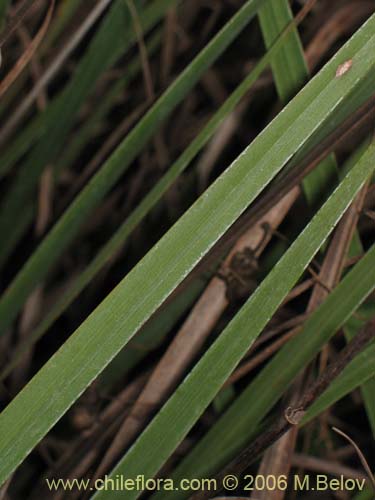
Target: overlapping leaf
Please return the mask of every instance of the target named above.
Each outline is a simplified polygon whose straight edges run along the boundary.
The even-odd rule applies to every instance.
[[[348,114],[350,98],[356,95],[359,102],[366,99],[374,80],[375,20],[374,15],[316,77],[239,157],[100,305],[12,402],[0,417],[0,452],[3,458],[0,469],[2,482],[66,411],[88,385],[145,322],[194,266],[273,178],[318,133],[320,128],[335,116]],[[372,145],[284,257],[258,289],[244,308],[213,346],[125,458],[123,466],[127,467],[127,475],[139,472],[147,475],[155,473],[191,427],[300,275],[373,169],[374,146]],[[59,253],[73,237],[81,222],[118,177],[124,151],[134,155],[169,109],[158,108],[161,115],[152,110],[130,136],[83,192],[23,270],[0,303],[2,326],[8,325],[35,284],[43,278]],[[199,71],[216,53],[209,44],[209,56],[194,69],[192,79],[171,87],[178,90],[169,104],[173,105],[198,77]],[[349,58],[353,59],[353,69],[340,79],[335,78],[337,66]],[[352,290],[352,295],[358,300],[370,286],[367,280],[375,278],[368,271],[359,288]],[[237,30],[249,19],[238,18]],[[222,43],[221,49],[235,35],[231,33]],[[240,333],[232,343],[233,329]],[[356,93],[364,88],[368,91],[358,97]],[[253,9],[255,3],[249,2],[246,8]],[[202,377],[206,377],[207,384],[201,384]],[[253,320],[249,329],[249,313]],[[160,446],[161,424],[163,440]],[[158,446],[148,446],[156,441]]]

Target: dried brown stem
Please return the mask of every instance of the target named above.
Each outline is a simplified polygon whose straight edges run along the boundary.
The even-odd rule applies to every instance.
[[[9,21],[4,31],[0,37],[0,47],[2,47],[5,42],[9,39],[19,26],[27,15],[33,6],[33,0],[24,0],[13,15]]]
[[[351,437],[341,430],[335,427],[331,427],[335,432],[343,437],[352,445],[356,452],[360,460],[362,465],[366,472],[368,478],[372,486],[372,488],[375,494],[375,480],[374,476],[366,459],[359,447]]]
[[[357,479],[366,479],[367,476],[360,471],[345,466],[339,463],[322,459],[322,458],[315,457],[298,453],[297,453],[292,456],[291,462],[293,466],[300,467],[313,471],[322,472],[335,476],[343,476],[348,478]]]
[[[231,474],[238,476],[254,462],[260,455],[265,450],[274,443],[289,430],[299,424],[308,409],[358,354],[362,352],[365,348],[375,337],[375,318],[368,322],[354,338],[341,352],[335,361],[331,363],[328,367],[311,387],[307,389],[297,404],[293,407],[285,408],[278,422],[272,426],[269,430],[263,433],[257,438],[244,450],[216,477],[218,484],[221,484],[222,480],[226,475]],[[207,498],[207,492],[202,492],[193,496],[194,500],[202,500]]]
[[[307,315],[311,314],[324,300],[329,293],[329,290],[335,287],[338,283],[345,265],[345,261],[354,233],[358,220],[358,215],[364,202],[367,186],[367,184],[361,191],[354,202],[347,211],[336,229],[322,265],[308,304],[307,311]],[[271,468],[267,472],[267,474],[282,475],[287,475],[290,469],[291,463],[286,460],[286,457],[291,458],[295,446],[297,434],[297,428],[294,428],[267,450],[263,458],[262,463],[267,462]],[[291,395],[291,405],[295,398],[298,398],[303,389],[308,383],[309,375],[308,369],[298,377],[290,391]],[[261,492],[262,495],[267,493],[269,500],[281,500],[284,496],[286,492],[276,489],[274,491],[266,492]],[[328,360],[328,353],[327,349],[323,349],[321,358],[321,371],[324,366],[323,359]],[[275,464],[275,470],[271,467]]]
[[[4,79],[0,84],[0,96],[1,98],[19,75],[32,58],[35,52],[43,39],[51,20],[55,2],[55,0],[51,0],[51,2],[43,23],[41,27],[36,35],[15,65]]]
[[[46,89],[48,85],[59,71],[72,53],[95,23],[100,16],[112,0],[99,0],[95,6],[63,47],[59,53],[55,55],[52,61],[30,91],[20,102],[17,107],[12,113],[8,120],[0,130],[0,145],[4,144],[13,132],[25,114],[31,107],[38,95]]]

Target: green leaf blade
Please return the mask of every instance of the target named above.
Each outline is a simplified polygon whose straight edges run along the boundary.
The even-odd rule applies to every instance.
[[[249,0],[212,40],[158,100],[155,104],[125,139],[86,186],[66,211],[28,261],[5,293],[3,299],[0,303],[0,333],[10,324],[31,291],[46,275],[48,271],[64,250],[72,241],[84,221],[125,171],[160,124],[195,84],[203,73],[234,39],[255,15],[259,4],[261,0]]]
[[[298,374],[317,354],[322,347],[331,337],[349,318],[375,288],[375,246],[373,246],[362,259],[350,272],[306,322],[302,331],[282,348],[242,393],[225,413],[177,468],[172,477],[176,480],[183,478],[208,477],[214,474],[237,454],[256,433],[259,423],[287,389]],[[181,493],[173,492],[164,497],[169,499],[181,499]],[[161,498],[161,494],[156,494],[155,499]]]
[[[186,435],[215,396],[253,342],[272,316],[330,233],[356,194],[374,169],[375,141],[359,162],[348,175],[274,268],[198,363],[116,467],[112,473],[112,477],[121,474],[133,479],[142,473],[146,478],[154,476]],[[103,492],[95,494],[95,498],[119,498],[122,492]],[[136,498],[139,492],[129,493],[128,498]],[[375,286],[375,269],[372,274],[372,285]],[[262,391],[256,391],[257,398],[262,398]],[[213,462],[205,461],[208,467]],[[208,446],[207,453],[212,450]]]
[[[97,376],[205,254],[289,160],[340,106],[346,96],[355,89],[375,66],[372,55],[375,48],[375,15],[370,20],[331,62],[289,105],[233,164],[200,198],[179,221],[96,309],[5,410],[0,417],[0,452],[4,458],[0,471],[1,482],[5,479],[79,396],[91,381]],[[255,335],[268,318],[286,290],[299,275],[332,229],[340,215],[363,183],[370,167],[367,154],[350,173],[333,196],[324,216],[320,215],[283,264],[282,269],[295,266],[295,252],[299,255],[298,264],[285,284],[281,283],[275,288],[276,299],[264,307],[263,315],[254,325]],[[339,60],[352,55],[356,63],[356,71],[348,73],[347,78],[335,82],[334,75]],[[233,345],[231,363],[237,363],[244,345],[253,339],[244,337],[240,346]],[[226,354],[226,343],[219,343],[216,354]],[[192,422],[188,420],[179,430],[179,439]],[[1,306],[15,307],[7,294]],[[207,389],[205,405],[211,396],[213,389],[212,385]],[[257,297],[263,301],[269,283]],[[44,249],[48,262],[50,248],[45,243]],[[90,183],[86,189],[95,191],[95,184]],[[241,324],[247,321],[244,315],[238,317]],[[102,175],[111,175],[112,165]],[[87,209],[85,199],[80,209]],[[170,450],[173,443],[167,443]],[[149,466],[155,468],[155,462]]]

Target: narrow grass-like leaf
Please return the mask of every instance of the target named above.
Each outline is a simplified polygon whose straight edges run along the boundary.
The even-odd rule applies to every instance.
[[[115,381],[129,373],[148,353],[158,347],[178,321],[189,309],[198,298],[206,283],[201,280],[196,280],[190,284],[186,290],[177,295],[175,299],[165,305],[158,311],[152,317],[126,346],[112,361],[99,377],[100,384],[104,386],[111,386]]]
[[[71,165],[77,158],[90,137],[94,132],[100,121],[107,113],[118,95],[120,94],[139,72],[141,68],[141,62],[137,54],[127,67],[125,76],[116,81],[104,96],[95,109],[89,120],[83,124],[56,161],[55,174],[57,177],[63,169]],[[0,168],[0,178],[6,175],[19,155],[30,146],[35,137],[31,134],[25,134],[21,132],[13,144],[9,151],[10,156],[6,154],[2,157],[2,162]],[[146,44],[147,52],[150,57],[156,51],[160,44],[160,30],[152,35],[150,39]],[[29,130],[36,134],[42,130],[43,122],[43,115],[39,115],[36,119],[32,120]],[[27,215],[32,216],[34,211],[32,207],[27,211]],[[24,218],[26,228],[31,219]],[[9,247],[14,247],[12,242]]]
[[[280,99],[285,103],[293,94],[309,77],[309,72],[305,59],[302,45],[299,38],[297,28],[289,36],[282,48],[275,56],[272,63],[272,69],[276,86]],[[293,16],[288,0],[268,0],[259,10],[259,19],[266,46],[270,46],[278,35]],[[303,180],[303,188],[305,195],[310,206],[317,206],[319,202],[337,176],[337,167],[334,155],[330,155]],[[367,383],[363,390],[365,404],[370,422],[375,436],[375,380]],[[355,242],[360,245],[359,237],[356,233],[352,248]]]
[[[14,357],[1,375],[2,379],[14,366],[14,362],[20,359],[20,353],[39,339],[79,294],[91,281],[107,262],[110,257],[121,248],[128,236],[157,203],[177,178],[186,168],[192,160],[209,140],[220,125],[256,81],[272,59],[272,55],[282,47],[286,33],[284,33],[237,88],[232,93],[208,122],[203,129],[144,198],[111,238],[102,248],[93,260],[80,275],[66,292],[62,298],[56,302],[37,328],[28,336],[27,342],[14,353]]]
[[[287,102],[294,93],[309,77],[309,72],[305,59],[302,45],[297,32],[295,28],[286,40],[284,45],[276,54],[271,65],[278,94],[283,103]],[[259,10],[258,14],[262,31],[266,46],[270,46],[293,17],[288,0],[268,0]],[[310,207],[317,206],[337,177],[337,167],[334,155],[330,155],[304,179],[302,184],[304,192]],[[363,389],[365,404],[370,422],[375,436],[375,381],[369,381]],[[352,247],[356,243],[360,245],[358,234],[356,233]]]
[[[303,49],[296,27],[289,35],[282,48],[274,57],[271,65],[278,94],[284,105],[303,85],[309,78],[309,72],[305,61]],[[285,27],[294,18],[288,0],[267,0],[259,10],[259,18],[263,36],[267,47],[271,46]],[[303,189],[308,202],[310,206],[317,206],[319,202],[322,198],[322,194],[327,192],[337,176],[336,162],[334,156],[330,155],[305,178],[303,182]]]
[[[129,29],[130,19],[125,3],[120,0],[116,0],[103,21],[98,31],[80,62],[75,73],[60,95],[52,101],[44,112],[32,121],[30,129],[35,135],[38,131],[42,136],[41,144],[45,143],[47,137],[53,138],[57,133],[53,130],[62,131],[66,130],[77,112],[77,108],[92,88],[98,76],[112,64],[116,58],[112,56],[113,52],[118,54],[120,47],[126,48],[126,42],[123,32]],[[10,167],[2,156],[2,172]],[[33,168],[33,157],[26,162],[29,167]],[[55,137],[52,146],[55,151],[57,139]],[[16,143],[19,150],[20,139]],[[21,135],[26,135],[27,128]],[[42,160],[42,168],[46,163]],[[54,154],[48,157],[53,158]],[[116,50],[111,51],[111,47]]]
[[[88,385],[147,320],[238,217],[321,125],[334,115],[347,95],[351,94],[368,74],[374,75],[375,21],[374,15],[352,38],[344,47],[194,204],[115,289],[106,298],[8,406],[0,417],[0,453],[3,458],[0,468],[0,481],[3,482],[14,469],[66,411]],[[254,321],[254,334],[262,327],[329,233],[340,216],[373,168],[369,149],[331,197],[328,203],[281,262],[282,271],[288,265],[286,280],[273,283],[270,292],[264,298],[265,291],[272,285],[267,279],[251,301],[264,300],[262,316]],[[56,244],[63,244],[64,231],[70,231],[78,214],[87,213],[92,205],[80,196],[73,211],[50,234],[59,234]],[[108,178],[115,174],[121,157],[122,148],[99,174],[100,182],[106,185],[111,182]],[[354,60],[353,70],[340,80],[335,78],[337,66],[349,57]],[[237,363],[243,352],[243,347],[252,341],[243,335],[241,345],[232,342],[231,363]],[[2,312],[7,311],[7,322],[17,308],[12,300],[14,289],[3,297]],[[150,468],[155,468],[175,444],[167,439],[164,454],[157,455],[157,462],[150,461]],[[43,249],[45,259],[40,264],[48,267],[49,252],[53,250],[45,239]],[[84,192],[95,198],[97,187],[96,182],[91,182]],[[226,346],[227,335],[224,335],[211,353]],[[180,428],[176,440],[180,439],[191,423],[191,414],[187,426]],[[215,380],[207,386],[210,398],[215,387]],[[280,266],[275,267],[273,276],[278,275]],[[224,376],[228,366],[221,366]],[[40,266],[32,271],[44,272]],[[16,288],[15,298],[22,290]],[[239,315],[238,319],[244,321],[244,315]],[[33,279],[39,279],[38,273]]]
[[[367,381],[361,389],[368,418],[374,437],[375,435],[375,378]],[[344,330],[345,335],[348,341],[352,339],[363,325],[364,320],[369,319],[369,315],[375,314],[373,302],[370,306],[369,310],[361,311],[360,317],[362,321],[358,318],[353,318],[345,325]],[[363,248],[362,243],[357,233],[356,233],[351,244],[350,252],[349,253],[350,257],[360,257],[363,253]],[[365,141],[345,164],[343,170],[343,174],[347,167],[351,168],[352,164],[357,160],[369,143],[372,138],[371,137]]]
[[[130,478],[136,478],[138,474],[143,474],[146,478],[151,477],[156,473],[186,435],[215,396],[231,373],[282,302],[326,239],[355,195],[374,169],[375,141],[358,163],[339,186],[297,239],[218,338],[165,405],[114,470],[112,475],[123,474]],[[97,494],[94,498],[114,498],[120,496],[122,492],[103,492]],[[136,498],[139,492],[128,492],[128,498]],[[261,398],[261,392],[257,392],[257,398]]]
[[[38,138],[43,138],[45,143],[52,132],[56,140],[57,133],[54,129],[65,130],[69,129],[70,122],[61,125],[56,125],[50,130],[51,124],[62,116],[68,114],[69,122],[77,113],[79,105],[94,87],[95,80],[135,43],[136,35],[130,24],[130,17],[124,0],[116,0],[88,48],[86,52],[69,83],[59,95],[53,99],[44,112],[31,120],[28,126],[24,128],[2,155],[0,162],[0,178],[4,175]],[[150,30],[165,14],[170,6],[181,0],[155,0],[139,13],[139,22],[144,32]],[[42,164],[47,164],[44,156]],[[30,166],[31,158],[26,164]],[[113,16],[116,22],[111,21]],[[59,142],[63,143],[62,136]]]
[[[276,88],[280,99],[285,103],[289,101],[300,87],[302,87],[308,80],[308,69],[304,57],[302,45],[296,27],[288,36],[282,49],[275,55],[271,64],[273,74]],[[270,47],[288,23],[294,19],[289,4],[286,0],[267,0],[260,8],[258,14],[263,37],[265,41],[266,47]]]
[[[149,121],[156,118],[158,107],[154,107],[106,163],[103,168],[103,172],[99,172],[60,220],[36,252],[26,264],[8,290],[3,300],[0,304],[0,334],[2,329],[1,324],[2,319],[8,325],[34,286],[41,281],[50,266],[58,258],[60,254],[74,236],[86,214],[102,195],[102,191],[108,189],[114,176],[106,175],[110,172],[115,171],[119,164],[123,166],[127,164],[123,157],[126,153],[134,154],[134,142],[139,140],[139,136]],[[325,125],[313,133],[312,138],[319,141],[322,137],[322,130],[329,134],[329,127],[335,127],[338,115],[340,120],[345,116],[353,111],[353,103],[348,104],[344,98],[341,104],[343,109],[339,108],[327,122],[327,131]],[[348,93],[352,101],[355,101],[355,106],[360,105],[361,99],[366,100],[369,93],[373,91],[373,75],[370,70],[364,80],[356,81],[358,85],[358,94]],[[298,150],[292,159],[291,163],[301,160]],[[345,58],[345,51],[342,51],[342,56],[338,54],[336,65]],[[332,80],[332,72],[327,71],[325,83]],[[311,138],[308,138],[304,147],[311,145]],[[324,88],[317,87],[315,95]],[[6,317],[5,308],[10,314],[10,318]],[[167,176],[174,178],[174,174],[168,172]],[[356,50],[354,39],[352,49]],[[158,102],[163,105],[163,98]],[[100,184],[100,191],[95,185]],[[142,207],[138,207],[138,211],[142,211]],[[149,202],[145,200],[144,205]],[[168,100],[168,91],[166,96]]]
[[[43,116],[43,134],[39,142],[19,170],[15,180],[1,206],[0,217],[0,233],[10,235],[18,227],[24,215],[23,205],[30,198],[46,165],[52,163],[61,149],[67,134],[74,122],[77,113],[88,94],[94,87],[94,83],[104,71],[111,67],[124,51],[128,48],[135,38],[134,31],[129,29],[131,19],[126,2],[122,0],[115,0],[94,39],[91,43],[81,63],[74,73],[73,77],[60,96]],[[146,11],[141,19],[145,25],[145,20],[151,17],[154,23],[169,5],[176,3],[176,0],[156,0],[149,8],[153,11]],[[0,264],[8,255],[12,249],[6,239],[0,253]],[[13,237],[8,241],[14,241]]]
[[[145,116],[129,134],[77,197],[28,261],[5,293],[3,299],[0,303],[0,334],[4,325],[9,325],[34,287],[41,281],[54,263],[74,237],[84,221],[105,195],[128,167],[160,124],[198,81],[203,73],[221,54],[255,15],[261,0],[249,0],[233,17],[209,43],[158,100]],[[3,213],[4,224],[9,224]],[[20,186],[29,184],[24,182]],[[10,251],[8,246],[5,251]]]
[[[42,137],[46,129],[46,123],[53,120],[53,116],[58,115],[60,109],[67,111],[64,104],[65,100],[69,100],[71,93],[75,94],[76,84],[81,90],[84,82],[79,79],[78,76],[74,76],[66,88],[56,97],[50,102],[45,111],[34,118],[18,133],[16,137],[6,149],[0,157],[0,178],[6,175],[15,164],[30,148],[37,139]],[[118,49],[114,51],[111,45],[110,50],[111,57],[105,61],[104,65],[100,66],[100,61],[97,56],[95,45],[103,45],[98,40],[105,38],[106,30],[106,22],[98,32],[88,48],[86,53],[79,63],[76,73],[87,73],[87,68],[93,65],[102,74],[111,61],[115,61],[113,54],[119,53]],[[152,28],[163,16],[167,10],[176,0],[155,0],[154,3],[139,13],[139,22],[145,32]],[[120,47],[124,53],[128,50],[137,39],[133,30],[126,30],[124,25],[124,29],[119,32],[116,41],[115,47]],[[91,73],[92,78],[87,93],[93,88],[94,77]],[[110,27],[113,31],[117,23]],[[74,108],[74,114],[78,111]]]
[[[346,276],[320,307],[308,319],[299,335],[288,342],[249,385],[187,457],[177,468],[172,478],[209,477],[226,464],[254,436],[261,421],[290,385],[298,374],[318,353],[323,346],[350,317],[375,288],[375,246],[373,246],[362,259]],[[164,496],[168,498],[182,498],[178,491]]]

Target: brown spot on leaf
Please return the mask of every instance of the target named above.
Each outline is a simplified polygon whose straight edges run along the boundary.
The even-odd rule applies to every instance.
[[[351,69],[353,62],[352,58],[348,60],[343,63],[344,64],[339,65],[336,71],[336,78],[340,78],[341,77]]]

